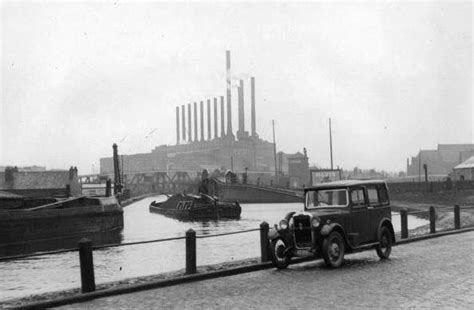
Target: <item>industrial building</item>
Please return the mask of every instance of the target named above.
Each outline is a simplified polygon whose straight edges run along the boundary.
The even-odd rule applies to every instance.
[[[435,176],[437,175],[441,177],[446,176],[453,172],[453,168],[461,163],[470,157],[474,155],[474,144],[438,144],[437,150],[420,150],[417,156],[411,158],[411,162],[407,158],[407,176],[420,176],[424,175],[423,165],[427,165],[428,175]]]
[[[246,172],[250,181],[258,179],[263,184],[273,182],[272,178],[276,177],[276,151],[274,143],[261,139],[257,133],[255,89],[255,77],[249,79],[251,97],[251,121],[250,132],[245,129],[244,100],[244,80],[240,80],[237,88],[238,118],[238,126],[235,135],[233,130],[232,121],[231,63],[230,51],[226,51],[226,96],[217,96],[210,99],[194,101],[176,107],[176,145],[162,145],[155,148],[149,153],[142,154],[124,155],[120,157],[123,173],[133,173],[159,171],[201,171],[205,169],[211,172],[218,170],[222,172],[229,170],[237,172]],[[112,158],[100,158],[100,174],[112,174],[114,166]],[[304,172],[300,169],[293,170],[297,175],[292,176],[292,185],[300,185],[305,183],[309,175],[309,170]],[[279,169],[281,173],[289,170],[287,160],[284,168]],[[305,157],[307,167],[307,155],[299,153],[300,157]]]
[[[454,180],[459,181],[470,180],[474,180],[474,156],[472,156],[460,164],[454,167],[453,172],[453,174]]]

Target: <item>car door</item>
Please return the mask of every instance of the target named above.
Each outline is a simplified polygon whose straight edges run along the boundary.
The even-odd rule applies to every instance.
[[[370,220],[369,224],[370,230],[369,234],[370,238],[369,242],[370,241],[374,242],[377,241],[378,235],[378,228],[381,221],[386,215],[386,210],[380,200],[379,197],[377,186],[374,184],[366,187],[368,202],[369,202],[368,211]]]
[[[368,207],[365,190],[363,187],[358,187],[350,189],[351,208],[352,234],[359,234],[359,243],[366,243],[371,240],[370,231],[370,220],[368,211]]]

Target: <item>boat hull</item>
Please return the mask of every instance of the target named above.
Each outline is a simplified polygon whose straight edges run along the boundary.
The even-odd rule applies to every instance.
[[[196,220],[219,219],[239,219],[241,214],[241,206],[237,203],[233,203],[219,202],[208,196],[194,195],[178,195],[180,194],[169,197],[167,201],[159,203],[160,202],[152,202],[149,208],[150,212],[157,213],[182,220]]]
[[[57,240],[64,239],[73,238],[78,240],[89,235],[116,232],[120,232],[123,227],[123,211],[121,207],[114,198],[110,199],[102,200],[98,198],[85,198],[81,201],[80,198],[70,203],[65,202],[65,205],[59,207],[31,210],[0,210],[0,255],[4,256],[10,253],[11,249],[34,248],[27,244],[53,244],[58,243]]]

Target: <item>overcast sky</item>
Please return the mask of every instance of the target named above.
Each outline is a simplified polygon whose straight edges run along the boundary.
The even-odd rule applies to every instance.
[[[472,5],[470,1],[368,2],[266,2],[248,3],[198,2],[184,3],[103,1],[59,2],[2,2],[1,9],[1,53],[0,165],[42,165],[52,169],[78,166],[80,175],[99,171],[99,158],[112,156],[112,143],[118,143],[120,154],[149,153],[156,145],[176,143],[175,106],[225,95],[225,50],[231,50],[234,84],[243,77],[246,91],[246,129],[250,130],[249,78],[256,76],[257,132],[266,140],[272,140],[271,123],[275,119],[277,150],[291,153],[307,148],[311,163],[324,167],[330,166],[329,151],[328,118],[332,118],[335,165],[351,170],[354,166],[392,171],[405,170],[407,157],[416,155],[419,149],[435,149],[438,143],[473,143],[472,60]],[[237,93],[234,88],[233,97],[234,133],[237,129]]]

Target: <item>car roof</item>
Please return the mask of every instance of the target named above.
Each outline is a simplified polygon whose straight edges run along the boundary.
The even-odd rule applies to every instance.
[[[384,180],[339,180],[341,181],[337,181],[322,183],[312,186],[304,188],[305,191],[319,189],[335,188],[348,187],[361,185],[378,184],[382,184],[386,185]]]

